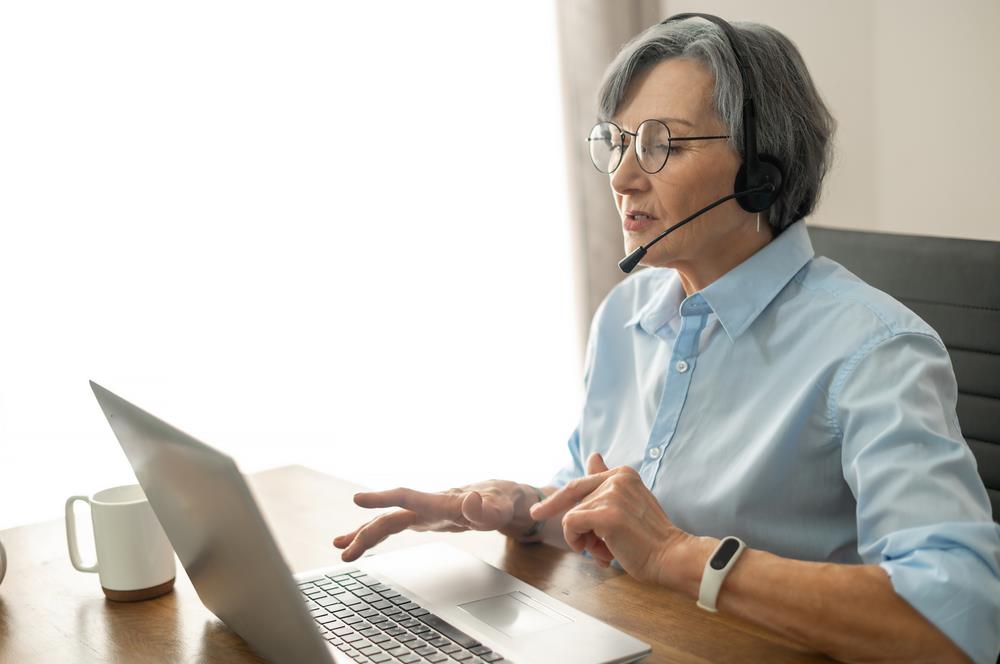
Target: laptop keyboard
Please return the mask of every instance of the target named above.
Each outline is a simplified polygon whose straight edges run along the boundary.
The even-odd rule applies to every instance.
[[[508,662],[503,657],[370,575],[354,568],[343,568],[331,574],[300,582],[299,587],[306,599],[307,606],[325,639],[355,662],[381,664],[389,663],[476,664]]]

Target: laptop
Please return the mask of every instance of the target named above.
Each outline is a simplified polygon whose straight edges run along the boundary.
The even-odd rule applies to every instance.
[[[652,651],[646,644],[449,545],[437,543],[366,556],[356,562],[291,574],[234,460],[92,382],[91,386],[153,509],[204,605],[262,656],[276,663],[328,663],[477,664],[501,662],[598,664],[636,661]]]

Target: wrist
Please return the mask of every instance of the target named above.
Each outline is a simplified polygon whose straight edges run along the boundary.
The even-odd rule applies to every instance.
[[[705,565],[720,541],[716,538],[687,535],[684,539],[673,545],[669,553],[665,558],[661,578],[661,584],[694,600],[698,600],[701,581]]]

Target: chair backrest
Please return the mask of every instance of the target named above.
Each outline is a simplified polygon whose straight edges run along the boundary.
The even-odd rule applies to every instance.
[[[994,520],[1000,522],[1000,242],[877,233],[810,226],[809,231],[816,253],[836,261],[868,283],[896,298],[922,318],[938,332],[950,354],[958,385],[958,415],[963,434],[977,460],[978,469],[989,494]]]

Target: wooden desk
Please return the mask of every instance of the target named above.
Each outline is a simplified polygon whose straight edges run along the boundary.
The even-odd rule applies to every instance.
[[[119,662],[261,662],[243,641],[204,608],[179,564],[175,591],[161,598],[133,604],[120,604],[104,600],[96,575],[75,572],[68,559],[63,522],[58,520],[2,531],[0,537],[8,552],[8,576],[0,585],[0,661],[4,664]],[[381,544],[382,551],[442,538],[573,606],[652,644],[653,651],[647,662],[707,663],[712,662],[818,662],[831,660],[808,652],[787,640],[732,618],[702,612],[693,601],[659,588],[645,587],[618,571],[604,570],[585,558],[544,545],[519,545],[495,533],[464,533],[455,535],[404,533]],[[351,495],[361,487],[294,465],[251,475],[249,481],[293,572],[339,563],[339,555],[329,541],[371,515],[352,504]]]

